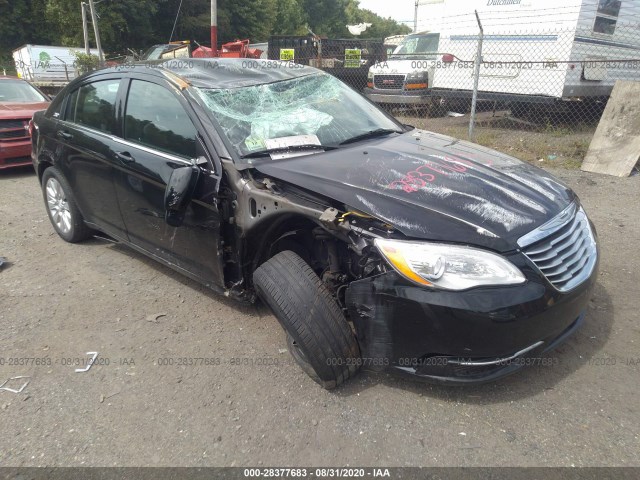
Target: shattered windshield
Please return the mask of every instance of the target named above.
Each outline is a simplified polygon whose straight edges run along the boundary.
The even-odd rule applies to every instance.
[[[242,158],[256,152],[267,150],[275,145],[294,146],[301,149],[305,145],[332,148],[366,133],[374,131],[399,131],[403,128],[354,91],[331,75],[320,73],[267,84],[227,89],[197,89],[198,93],[221,127],[223,132]]]
[[[439,40],[440,34],[427,34],[425,35],[411,35],[406,37],[393,53],[393,57],[404,56],[434,56],[438,53]]]

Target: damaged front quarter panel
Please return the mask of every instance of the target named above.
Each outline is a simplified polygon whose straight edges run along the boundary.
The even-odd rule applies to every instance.
[[[229,190],[228,202],[224,245],[225,259],[225,275],[230,296],[242,296],[251,301],[255,300],[251,285],[251,275],[260,262],[268,258],[271,245],[287,233],[287,229],[293,229],[303,221],[310,233],[314,227],[324,228],[328,234],[344,241],[348,240],[343,231],[337,229],[335,216],[331,218],[332,211],[337,214],[338,210],[328,204],[326,200],[312,194],[308,194],[280,181],[275,181],[250,170],[239,171],[229,167],[226,182],[233,183],[233,188]],[[239,192],[236,196],[232,191]]]

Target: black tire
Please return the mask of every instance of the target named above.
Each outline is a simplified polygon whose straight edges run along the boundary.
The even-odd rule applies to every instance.
[[[424,118],[428,117],[431,109],[429,106],[421,106],[419,107],[415,107],[414,110],[415,114],[417,118]]]
[[[359,367],[360,352],[356,339],[339,307],[324,284],[304,260],[291,250],[279,253],[257,268],[253,275],[254,286],[258,295],[270,308],[287,333],[289,348],[293,357],[303,370],[315,381],[326,389],[333,389],[354,375]]]
[[[55,167],[49,167],[44,172],[42,179],[42,186],[43,196],[48,215],[52,225],[60,237],[66,241],[72,243],[80,242],[89,238],[93,235],[93,231],[84,223],[84,220],[76,204],[71,187],[61,172]],[[55,179],[62,189],[64,196],[70,215],[69,229],[65,231],[56,224],[49,206],[47,195],[47,186],[50,179]]]
[[[431,103],[428,108],[428,116],[431,118],[436,118],[443,117],[447,112],[447,104],[446,100],[438,97],[433,97]]]
[[[512,117],[523,119],[533,118],[536,116],[531,114],[535,113],[535,108],[531,105],[523,102],[512,102],[509,107]]]

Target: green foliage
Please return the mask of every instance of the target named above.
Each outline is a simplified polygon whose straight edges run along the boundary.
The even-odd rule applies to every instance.
[[[70,50],[70,53],[75,56],[74,65],[79,74],[83,74],[94,70],[98,68],[99,64],[99,58],[95,55],[77,51],[74,50]]]
[[[367,10],[360,9],[358,0],[218,0],[219,43],[248,38],[253,42],[266,41],[270,35],[306,34],[309,26],[316,34],[333,38],[353,38],[346,28],[347,24],[366,22],[374,24],[360,36],[366,38],[378,38],[408,32],[408,28],[390,19],[384,19]],[[12,50],[26,43],[83,47],[83,39],[80,0],[0,0],[0,57],[9,57]],[[169,41],[180,0],[105,0],[96,3],[103,49],[111,56],[126,53],[129,48],[138,50]],[[209,45],[210,0],[183,0],[172,40],[195,40],[205,45]],[[93,28],[89,22],[91,46],[95,47]]]
[[[13,61],[11,55],[13,50],[27,43],[38,44],[50,44],[57,40],[50,30],[49,25],[45,17],[46,0],[0,0],[0,74],[3,68],[7,69],[9,74],[13,72]]]
[[[129,47],[140,47],[147,46],[150,39],[154,39],[154,16],[158,12],[157,3],[153,0],[117,0],[119,1],[101,2],[95,5],[99,16],[99,27],[103,50],[110,52],[123,52]],[[76,0],[47,0],[45,13],[51,28],[58,40],[56,44],[79,47],[83,45],[83,38],[80,1]],[[95,47],[91,16],[88,14],[91,44]]]

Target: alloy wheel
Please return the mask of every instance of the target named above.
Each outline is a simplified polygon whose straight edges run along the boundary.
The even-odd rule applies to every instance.
[[[71,213],[65,192],[57,179],[52,177],[47,180],[46,187],[47,205],[53,222],[61,233],[66,234],[70,232],[72,227]]]

